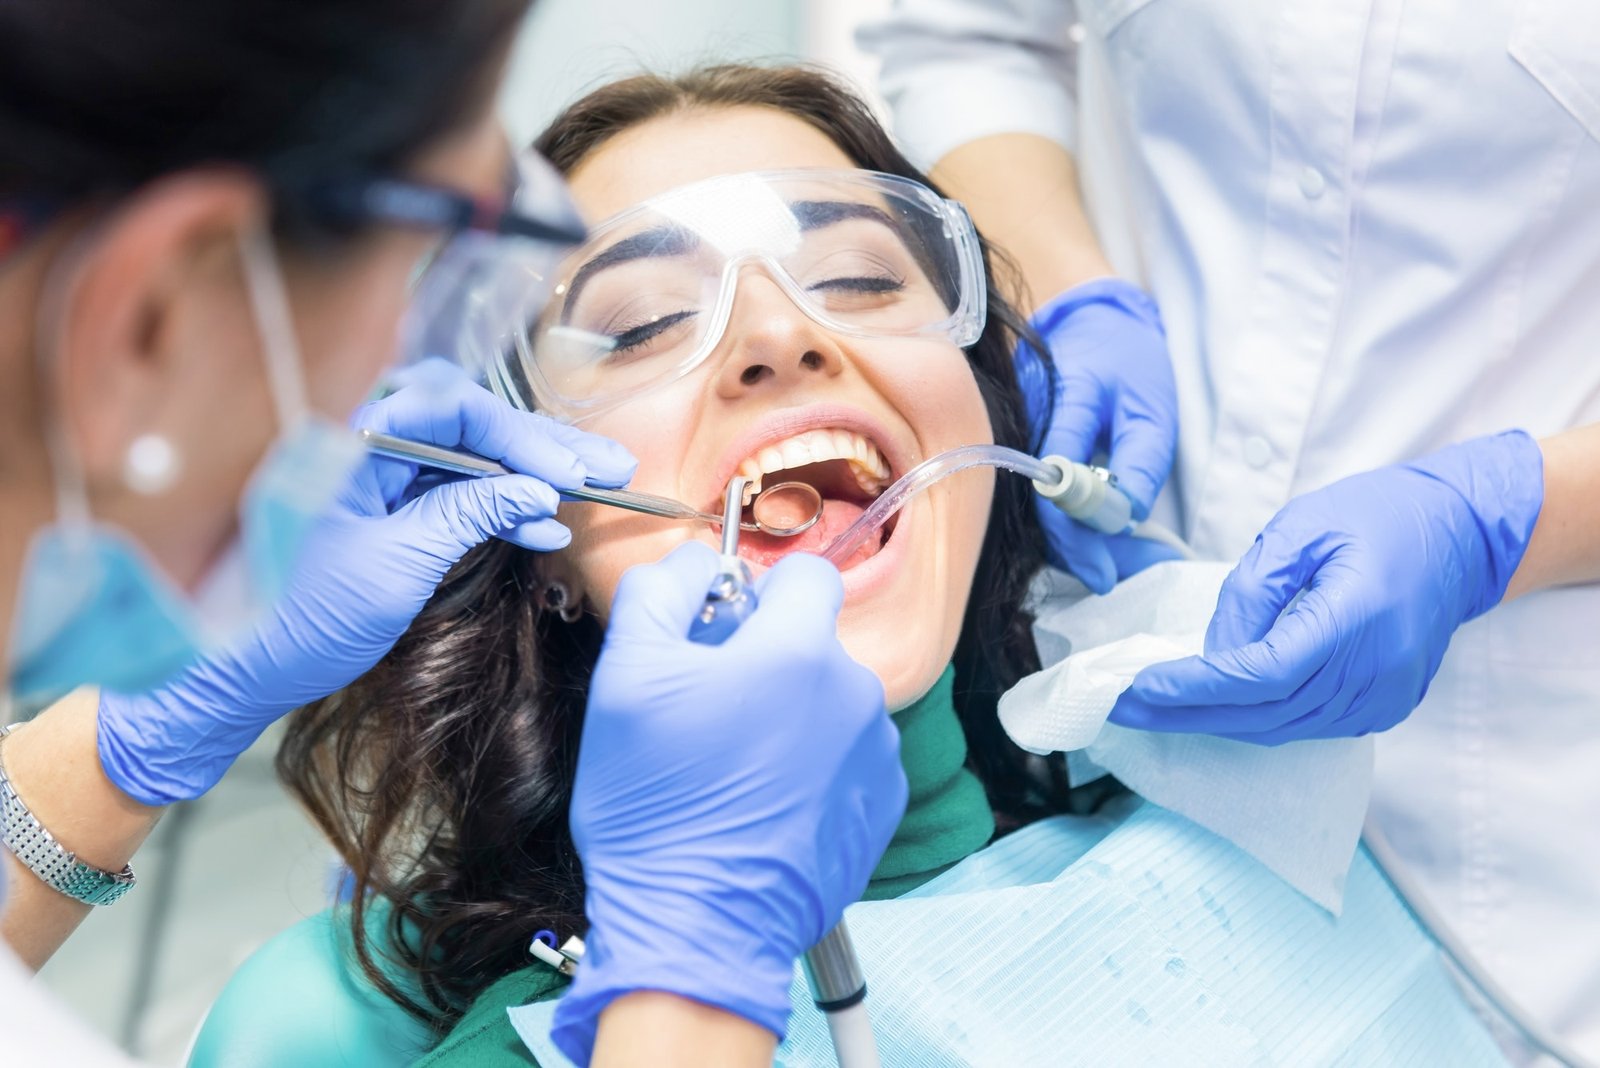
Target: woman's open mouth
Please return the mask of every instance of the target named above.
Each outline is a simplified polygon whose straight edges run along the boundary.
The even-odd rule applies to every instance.
[[[803,533],[787,538],[746,530],[740,541],[740,555],[755,564],[769,566],[792,551],[820,553],[840,534],[845,531],[892,482],[892,468],[878,445],[861,432],[833,426],[808,430],[763,446],[740,463],[736,472],[750,480],[752,493],[784,483],[802,483],[813,487],[822,499],[822,514],[816,523]],[[810,511],[810,502],[794,497],[762,502],[761,518],[771,527],[799,525]],[[876,555],[891,536],[896,520],[890,519],[878,537],[870,538],[847,559],[838,563],[844,571]],[[754,510],[746,506],[745,520],[753,520]],[[792,500],[793,513],[786,512]]]

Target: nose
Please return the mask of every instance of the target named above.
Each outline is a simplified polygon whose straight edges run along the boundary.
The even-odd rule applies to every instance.
[[[832,333],[809,317],[789,296],[777,282],[758,269],[748,269],[741,274],[722,344],[725,351],[717,376],[717,393],[726,399],[735,399],[756,390],[782,389],[837,375],[844,367],[845,357]]]

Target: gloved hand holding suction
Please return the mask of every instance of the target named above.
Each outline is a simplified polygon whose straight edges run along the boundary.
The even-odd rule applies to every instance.
[[[1521,560],[1543,503],[1542,453],[1526,432],[1511,431],[1446,448],[1422,459],[1354,476],[1293,500],[1269,524],[1224,583],[1205,640],[1205,655],[1154,665],[1141,672],[1113,709],[1111,721],[1142,729],[1208,733],[1266,744],[1309,738],[1355,736],[1390,728],[1407,716],[1422,699],[1456,628],[1498,604]]]
[[[1031,323],[1051,349],[1044,358],[1025,343],[1018,348],[1017,367],[1034,433],[1049,424],[1040,455],[1058,454],[1078,463],[1090,463],[1100,450],[1109,456],[1108,468],[1132,503],[1134,521],[1145,519],[1170,471],[1175,453],[1178,424],[1176,390],[1163,327],[1156,306],[1147,294],[1121,279],[1105,278],[1075,286],[1038,310]],[[1072,572],[1095,592],[1106,593],[1117,580],[1177,553],[1152,540],[1096,532],[1040,500],[1038,510],[1053,564]],[[1052,359],[1058,376],[1052,392],[1043,359]]]
[[[758,608],[719,645],[694,643],[687,636],[718,568],[718,555],[696,542],[677,549],[660,563],[631,569],[619,587],[589,697],[571,810],[571,825],[587,878],[586,909],[591,925],[581,968],[556,1014],[553,1038],[577,1063],[587,1063],[602,1011],[616,998],[642,989],[672,993],[738,1014],[782,1036],[789,1013],[788,989],[795,961],[841,919],[845,906],[858,899],[904,811],[908,785],[899,761],[898,732],[884,710],[883,689],[876,676],[846,655],[835,633],[844,590],[837,570],[813,556],[789,555],[757,582]]]
[[[419,488],[416,466],[376,457],[366,460],[342,492],[335,510],[309,539],[301,565],[281,602],[238,643],[194,665],[164,687],[142,695],[101,694],[98,750],[111,780],[136,800],[158,806],[204,794],[269,724],[290,710],[346,685],[374,665],[402,634],[448,570],[471,548],[496,535],[531,549],[551,550],[567,544],[569,533],[554,518],[560,488],[592,481],[617,486],[631,477],[634,460],[621,446],[535,415],[515,411],[444,361],[429,361],[408,371],[403,389],[358,411],[355,424],[447,446],[464,446],[525,473]]]

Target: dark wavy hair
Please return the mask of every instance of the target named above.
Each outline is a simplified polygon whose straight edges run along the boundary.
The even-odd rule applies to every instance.
[[[568,828],[568,809],[589,679],[600,649],[602,628],[591,614],[569,624],[538,607],[535,557],[501,542],[471,552],[448,576],[390,655],[350,687],[297,713],[278,756],[278,773],[329,835],[353,871],[356,889],[350,920],[360,967],[383,992],[436,1027],[446,1027],[489,983],[529,963],[525,945],[537,929],[569,934],[585,929],[583,874]],[[1067,783],[1060,763],[1034,762],[1003,735],[995,713],[999,693],[1039,665],[1022,600],[1045,555],[1027,483],[1022,478],[1000,478],[955,657],[955,700],[969,743],[969,764],[982,780],[1003,827],[1061,809]],[[612,136],[654,118],[692,109],[757,106],[795,115],[828,136],[859,166],[924,182],[860,99],[828,74],[806,67],[708,67],[677,78],[643,74],[603,87],[570,106],[535,143],[566,174]],[[998,443],[1029,450],[1032,443],[1012,360],[1013,347],[1028,327],[993,282],[993,253],[988,251],[988,326],[967,353]],[[386,922],[368,926],[374,896],[392,904]]]

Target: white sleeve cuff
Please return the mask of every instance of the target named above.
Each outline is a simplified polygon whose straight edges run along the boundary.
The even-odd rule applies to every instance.
[[[1063,86],[1040,76],[975,68],[973,64],[939,63],[918,66],[914,78],[906,78],[899,86],[884,86],[894,113],[896,136],[912,161],[925,170],[959,146],[986,136],[1007,133],[1033,134],[1052,140],[1072,152],[1075,148],[1077,128],[1076,103]]]

